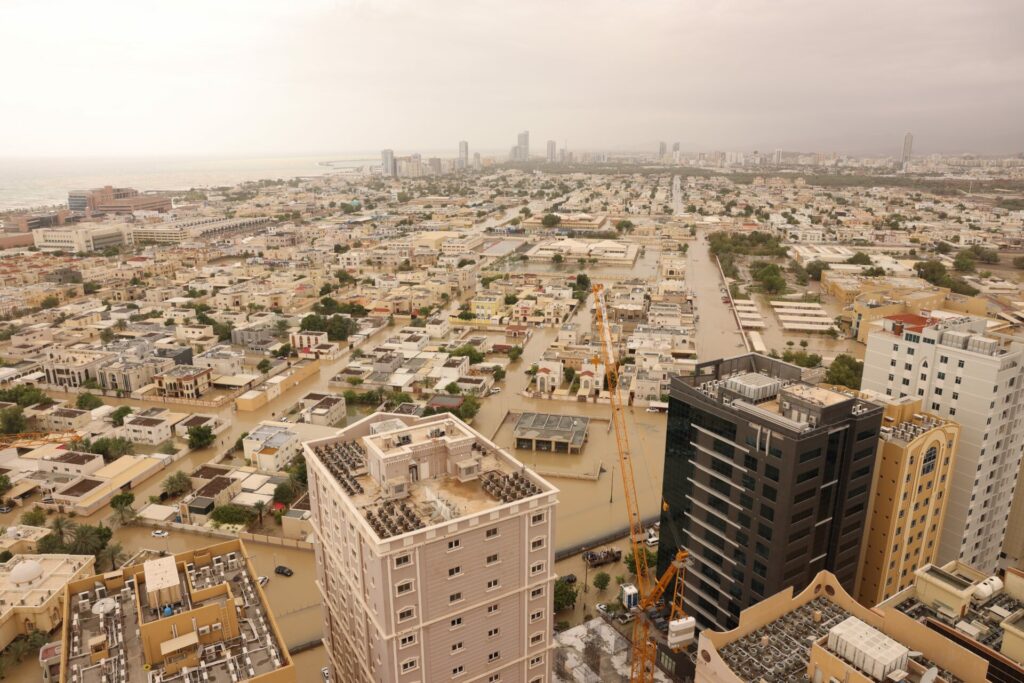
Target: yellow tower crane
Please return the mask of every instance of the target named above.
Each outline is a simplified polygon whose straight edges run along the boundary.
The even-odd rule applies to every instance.
[[[683,642],[673,643],[673,628],[692,633],[693,619],[687,619],[683,609],[683,590],[685,566],[688,553],[680,547],[663,575],[652,585],[644,540],[644,531],[640,514],[626,420],[626,411],[621,399],[617,367],[607,314],[603,285],[592,285],[595,309],[595,326],[600,339],[602,358],[593,360],[604,363],[626,509],[629,520],[630,540],[634,557],[639,597],[637,617],[634,621],[632,636],[631,683],[648,683],[654,680],[657,647],[650,634],[651,625],[648,610],[660,601],[675,578],[675,584],[671,599],[669,646],[682,646]]]

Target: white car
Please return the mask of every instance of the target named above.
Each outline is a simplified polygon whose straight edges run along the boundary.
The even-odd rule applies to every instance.
[[[258,582],[260,586],[266,586],[269,582],[269,577],[265,576],[259,576],[258,578]]]
[[[330,671],[328,667],[321,667],[321,673],[324,683],[330,683]]]
[[[158,530],[154,530],[151,534],[152,537],[157,538],[165,538],[169,536],[169,532],[165,530],[159,529]]]
[[[607,605],[603,603],[597,603],[596,606],[597,611],[603,615],[609,615],[610,611]]]
[[[494,395],[500,393],[502,388],[498,387],[493,387],[489,392],[490,395]]]
[[[661,411],[657,408],[653,407],[648,407],[645,412],[652,413],[657,413]]]

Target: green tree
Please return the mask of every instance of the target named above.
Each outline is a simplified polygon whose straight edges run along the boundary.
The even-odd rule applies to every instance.
[[[273,498],[275,502],[287,505],[291,504],[297,496],[294,485],[289,481],[284,481],[276,486],[274,491]]]
[[[26,421],[21,406],[16,405],[0,410],[0,432],[7,434],[16,434],[26,431]]]
[[[609,574],[603,571],[596,574],[593,580],[593,584],[596,589],[603,592],[609,585],[611,578]]]
[[[59,305],[59,300],[55,295],[50,295],[41,300],[40,307],[43,309],[51,309]]]
[[[476,317],[474,313],[468,310],[464,310],[459,312],[458,317],[459,319],[467,321],[472,320]]]
[[[553,605],[555,613],[574,607],[578,594],[578,590],[563,580],[559,580],[555,582],[554,588]]]
[[[103,400],[93,394],[87,392],[79,395],[76,401],[76,407],[81,410],[93,410],[103,405]]]
[[[551,228],[556,226],[561,223],[561,218],[559,215],[552,213],[548,213],[543,217],[541,222],[544,227]]]
[[[505,294],[504,301],[505,305],[515,305],[518,301],[518,297],[514,294]]]
[[[623,562],[629,573],[636,576],[636,564],[633,552],[631,551],[623,558]],[[657,555],[645,546],[644,551],[646,554],[648,567],[654,567],[657,563]]]
[[[179,471],[171,474],[162,481],[161,488],[169,496],[174,497],[182,495],[192,490],[192,483],[190,477],[184,472]]]
[[[100,340],[105,344],[110,344],[114,340],[115,336],[114,331],[109,327],[103,329],[100,333]]]
[[[114,496],[110,501],[111,508],[117,511],[120,520],[123,524],[134,512],[134,506],[135,497],[134,493],[128,492],[124,492]]]
[[[257,515],[258,521],[258,526],[262,527],[263,525],[264,514],[265,514],[268,508],[267,504],[264,500],[259,500],[254,503],[253,508]]]
[[[557,253],[552,256],[552,262],[557,263],[555,264],[560,264],[564,262],[564,258],[561,254]]]
[[[465,420],[471,420],[478,412],[480,408],[480,400],[474,395],[470,394],[463,397],[463,402],[459,409],[459,417]]]
[[[872,265],[873,262],[869,255],[860,251],[856,251],[845,263],[856,265]]]
[[[4,474],[0,474],[0,495],[6,493],[12,486],[8,475]]]
[[[523,348],[517,345],[512,347],[508,350],[507,355],[511,362],[515,362],[517,360],[521,357],[523,352]]]
[[[452,381],[444,387],[444,391],[449,394],[454,395],[458,395],[462,393],[461,389],[456,382]]]
[[[75,526],[76,526],[72,520],[66,517],[58,515],[51,520],[49,526],[51,533],[57,540],[61,546],[65,545],[68,541],[72,533]]]
[[[246,509],[234,504],[226,504],[221,506],[215,507],[210,516],[211,520],[219,524],[246,525],[251,517],[251,514]]]
[[[41,527],[45,525],[47,517],[46,511],[39,507],[35,507],[32,509],[24,512],[20,517],[20,523],[29,526]]]
[[[216,437],[211,427],[207,425],[193,426],[188,428],[188,443],[190,448],[194,450],[208,447],[213,443]]]
[[[72,554],[95,555],[101,551],[106,545],[109,540],[109,536],[102,531],[100,527],[85,524],[75,525],[70,534],[70,540],[67,547],[67,551]]]
[[[56,402],[39,388],[27,385],[18,385],[13,387],[0,389],[0,401],[17,403],[20,407],[28,407],[33,405],[48,406]]]
[[[133,411],[132,407],[126,405],[122,405],[115,409],[111,414],[111,421],[116,426],[122,426],[127,415],[131,414]]]
[[[465,344],[453,350],[450,355],[457,357],[468,357],[471,364],[482,363],[485,357],[483,353],[471,345]]]
[[[495,381],[501,381],[505,379],[506,375],[506,371],[502,368],[499,367],[494,369],[492,375]]]
[[[972,253],[968,251],[960,251],[955,258],[953,264],[954,269],[959,272],[973,272],[975,269],[975,259]]]
[[[133,444],[127,439],[123,437],[105,437],[92,441],[84,440],[79,448],[84,451],[102,455],[105,461],[110,462],[133,452],[134,448]]]
[[[272,366],[271,362],[267,359],[262,359],[257,365],[257,370],[262,374],[266,374],[270,370]]]
[[[96,554],[97,565],[101,565],[108,562],[110,566],[110,571],[116,570],[119,565],[128,559],[123,547],[120,543],[115,542],[107,545]]]
[[[101,289],[101,284],[94,282],[86,282],[83,286],[83,290],[85,295],[90,295],[95,293]]]
[[[848,354],[841,354],[836,356],[826,372],[825,379],[826,383],[845,386],[852,389],[860,389],[864,366],[863,362]]]

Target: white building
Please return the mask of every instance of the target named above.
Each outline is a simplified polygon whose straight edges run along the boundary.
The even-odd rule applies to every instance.
[[[270,472],[276,472],[283,471],[293,458],[300,453],[301,445],[298,434],[286,427],[270,424],[261,424],[243,439],[243,449],[246,460],[261,471]]]
[[[944,321],[912,315],[899,315],[883,319],[883,328],[868,337],[862,388],[896,396],[922,397],[926,410],[961,423],[962,431],[951,482],[944,488],[949,500],[939,548],[938,561],[960,560],[991,573],[1001,553],[1020,463],[1024,433],[1021,422],[1022,384],[1024,380],[1024,342],[1018,339],[985,336],[986,320],[975,318],[955,318]]]

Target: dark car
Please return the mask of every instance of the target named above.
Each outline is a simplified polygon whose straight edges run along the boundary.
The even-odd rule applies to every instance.
[[[292,576],[294,572],[289,568],[283,565],[278,565],[275,569],[275,573],[283,576],[288,577]]]
[[[561,580],[570,585],[577,583],[577,578],[575,574],[570,573],[561,578]]]

